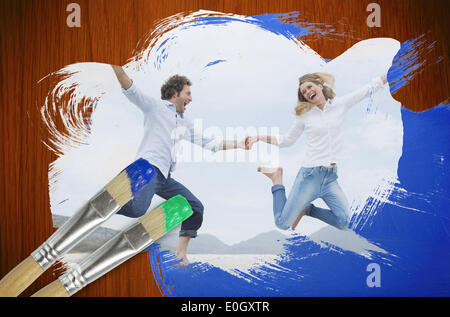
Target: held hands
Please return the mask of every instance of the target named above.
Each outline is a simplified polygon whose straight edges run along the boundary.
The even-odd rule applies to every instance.
[[[259,141],[259,138],[256,136],[248,136],[244,139],[239,141],[223,141],[222,143],[221,150],[223,150],[239,148],[247,150],[251,150],[252,147],[254,143]]]
[[[238,148],[246,150],[250,150],[252,147],[253,143],[257,141],[256,137],[251,137],[247,136],[246,138],[239,141],[237,140],[226,140],[222,141],[222,143],[220,147],[220,150],[238,149]]]
[[[247,136],[244,141],[243,139],[244,145],[244,149],[249,150],[251,149],[254,143],[258,142],[258,136]]]

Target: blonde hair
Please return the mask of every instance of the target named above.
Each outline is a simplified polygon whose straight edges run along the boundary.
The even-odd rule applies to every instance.
[[[300,86],[306,82],[311,82],[317,85],[323,85],[323,93],[326,100],[333,99],[336,95],[333,90],[335,79],[332,74],[326,73],[317,72],[315,73],[311,73],[303,75],[299,78],[298,99],[297,105],[295,108],[295,113],[298,117],[312,109],[315,105],[307,101],[301,92]]]

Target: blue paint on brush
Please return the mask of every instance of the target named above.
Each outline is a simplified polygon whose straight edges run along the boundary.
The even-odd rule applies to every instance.
[[[125,170],[130,180],[131,185],[131,189],[133,196],[143,187],[147,184],[152,180],[156,173],[154,168],[147,160],[140,158],[128,166]]]

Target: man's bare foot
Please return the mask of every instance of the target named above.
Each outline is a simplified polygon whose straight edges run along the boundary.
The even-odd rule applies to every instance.
[[[274,185],[277,184],[282,184],[282,175],[283,169],[279,167],[278,168],[268,167],[258,167],[258,169],[257,170],[265,175],[271,179]]]
[[[187,248],[191,237],[187,236],[180,236],[175,254],[178,259],[182,261],[176,265],[179,266],[185,266],[190,264],[190,263],[187,258]]]
[[[299,215],[292,225],[291,228],[292,230],[296,230],[295,229],[303,216],[306,214],[306,207]]]
[[[180,262],[175,265],[179,267],[190,265],[188,264],[190,264],[189,260],[188,260],[186,255],[184,255],[176,254],[177,259],[182,261],[180,261]]]

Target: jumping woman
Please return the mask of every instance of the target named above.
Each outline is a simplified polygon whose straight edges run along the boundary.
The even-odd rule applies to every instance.
[[[294,229],[304,215],[314,217],[342,230],[347,229],[350,221],[348,200],[337,181],[337,171],[344,140],[343,125],[345,116],[351,107],[380,89],[387,83],[387,75],[372,79],[371,83],[355,91],[337,98],[333,90],[334,78],[331,74],[323,73],[306,74],[299,79],[298,102],[295,109],[296,119],[290,130],[285,135],[271,136],[262,135],[247,137],[246,143],[249,147],[254,143],[260,141],[281,147],[288,147],[293,145],[303,132],[307,139],[307,151],[306,160],[300,169],[287,199],[282,177],[283,168],[267,168],[261,167],[257,169],[273,181],[272,187],[274,220],[277,227],[284,230],[291,228]],[[310,202],[320,197],[330,209],[319,208]]]

